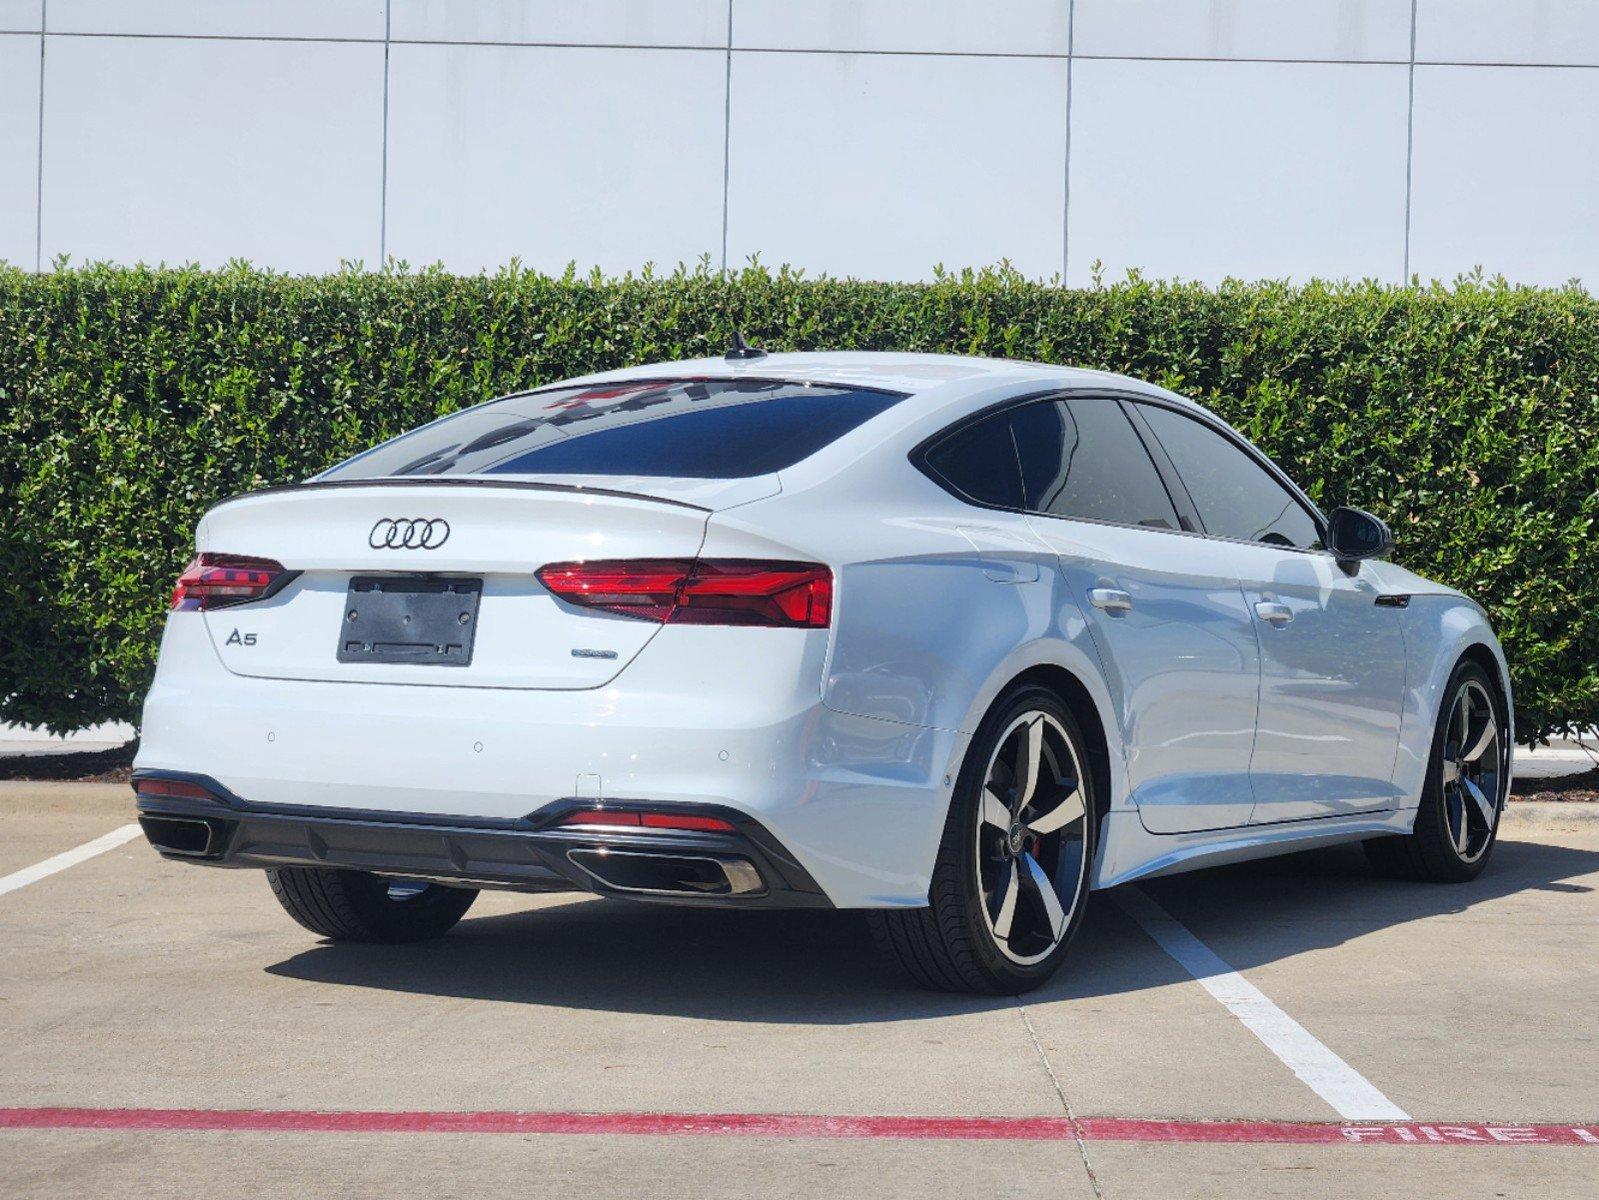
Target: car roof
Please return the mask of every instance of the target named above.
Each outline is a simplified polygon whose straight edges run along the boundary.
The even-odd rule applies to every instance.
[[[946,354],[849,351],[774,353],[755,358],[731,360],[721,357],[642,365],[565,380],[559,386],[640,379],[708,376],[726,378],[771,378],[804,382],[850,384],[922,396],[947,388],[965,393],[1010,385],[1071,388],[1094,387],[1132,388],[1192,404],[1187,399],[1141,381],[1109,372],[1023,361]]]

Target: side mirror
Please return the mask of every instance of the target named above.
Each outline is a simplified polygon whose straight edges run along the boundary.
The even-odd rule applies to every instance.
[[[1341,505],[1332,511],[1328,519],[1327,537],[1329,548],[1340,562],[1350,562],[1384,556],[1393,549],[1393,538],[1388,526],[1379,518],[1363,510]]]

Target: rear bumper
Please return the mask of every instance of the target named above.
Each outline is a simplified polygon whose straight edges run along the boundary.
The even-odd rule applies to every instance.
[[[820,703],[821,660],[804,666],[783,656],[783,646],[809,656],[808,642],[717,636],[795,631],[683,626],[680,638],[653,640],[615,685],[597,689],[552,691],[266,679],[236,675],[224,669],[197,614],[179,612],[168,620],[155,681],[145,701],[136,769],[170,776],[204,775],[257,812],[340,818],[366,813],[377,823],[528,832],[567,798],[630,797],[668,806],[727,808],[754,821],[794,857],[837,908],[924,906],[949,799],[945,777],[956,770],[967,739],[958,733],[838,712]]]
[[[251,804],[209,777],[180,772],[140,771],[134,777],[182,779],[210,790],[216,799],[137,795],[140,823],[152,845],[166,858],[209,866],[239,868],[311,867],[345,869],[480,888],[534,892],[575,891],[660,902],[718,906],[785,908],[833,907],[814,880],[782,845],[754,819],[730,809],[699,805],[693,811],[732,823],[733,833],[666,830],[632,831],[559,826],[572,809],[592,807],[593,801],[564,800],[528,818],[508,820],[435,817],[431,815]]]

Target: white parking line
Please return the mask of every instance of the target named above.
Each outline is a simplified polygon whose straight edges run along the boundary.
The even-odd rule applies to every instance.
[[[0,878],[0,896],[9,893],[122,845],[141,834],[138,824],[128,824],[77,847]]]
[[[1347,1120],[1375,1120],[1408,1122],[1411,1118],[1359,1073],[1295,1021],[1142,891],[1134,887],[1118,889],[1114,894],[1123,910],[1199,983],[1340,1116]]]

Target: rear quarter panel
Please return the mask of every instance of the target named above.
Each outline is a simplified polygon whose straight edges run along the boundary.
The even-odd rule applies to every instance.
[[[856,471],[846,471],[817,486],[714,515],[707,530],[705,554],[776,553],[826,562],[836,578],[833,640],[821,689],[825,706],[836,712],[958,734],[950,760],[936,764],[938,775],[955,776],[965,744],[1001,691],[1022,672],[1042,664],[1063,667],[1085,684],[1111,739],[1112,797],[1121,798],[1122,763],[1114,711],[1102,683],[1099,661],[1081,610],[1063,584],[1056,554],[1032,533],[1024,519],[965,505],[919,474],[897,446]]]

